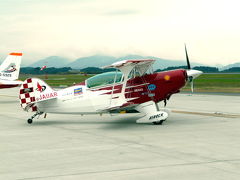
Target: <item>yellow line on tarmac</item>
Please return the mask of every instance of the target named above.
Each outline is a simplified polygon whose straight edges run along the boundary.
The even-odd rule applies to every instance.
[[[240,115],[236,114],[232,114],[218,113],[217,112],[215,113],[199,112],[182,111],[180,111],[182,110],[172,110],[173,113],[189,114],[197,115],[210,116],[217,117],[232,118],[240,118]]]

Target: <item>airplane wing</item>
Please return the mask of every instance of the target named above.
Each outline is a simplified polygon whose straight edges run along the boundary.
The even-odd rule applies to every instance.
[[[114,63],[111,65],[103,67],[104,68],[115,68],[120,70],[123,74],[123,84],[122,89],[120,94],[119,94],[117,99],[112,98],[110,105],[111,103],[111,105],[105,109],[99,110],[102,111],[109,111],[119,109],[128,108],[132,108],[138,105],[134,104],[133,104],[129,102],[130,100],[125,97],[125,91],[127,83],[130,77],[131,79],[130,73],[134,71],[135,72],[137,71],[139,76],[143,76],[146,72],[151,66],[155,61],[156,60],[150,59],[144,59],[142,60],[125,60]],[[114,83],[113,85],[113,90],[114,88]]]
[[[139,71],[140,75],[142,76],[156,60],[150,59],[144,59],[140,60],[125,60],[114,63],[111,65],[105,66],[101,68],[107,69],[105,68],[116,68],[121,70],[122,71],[124,69],[130,69],[132,70],[135,66]]]
[[[112,112],[116,110],[120,111],[123,110],[133,110],[137,105],[138,107],[138,104],[130,103],[132,102],[127,102],[127,103],[115,105],[116,106],[111,106],[104,109],[98,109],[95,111],[102,112]]]

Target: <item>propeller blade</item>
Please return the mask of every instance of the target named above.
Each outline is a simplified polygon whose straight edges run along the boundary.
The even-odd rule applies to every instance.
[[[189,60],[187,51],[186,44],[185,45],[185,51],[187,63],[187,68],[190,69],[191,69],[190,61]]]
[[[194,81],[192,81],[203,73],[202,71],[198,71],[198,70],[191,69],[191,67],[188,55],[186,44],[184,44],[185,46],[185,50],[187,65],[187,71],[186,69],[187,75],[187,79],[191,86],[191,88],[192,94],[194,91]]]

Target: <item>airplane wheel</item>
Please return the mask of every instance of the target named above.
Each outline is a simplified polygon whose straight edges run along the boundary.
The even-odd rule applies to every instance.
[[[28,119],[27,121],[29,125],[30,124],[32,123],[32,119]]]
[[[165,121],[163,120],[159,121],[156,121],[152,123],[155,125],[163,125],[161,124]]]

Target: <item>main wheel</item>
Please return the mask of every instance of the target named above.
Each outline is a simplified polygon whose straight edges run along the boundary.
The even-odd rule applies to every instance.
[[[156,121],[152,123],[155,125],[163,125],[161,124],[165,121],[163,120],[159,120],[161,121]]]
[[[27,121],[29,125],[30,124],[32,123],[32,119],[28,119]]]

